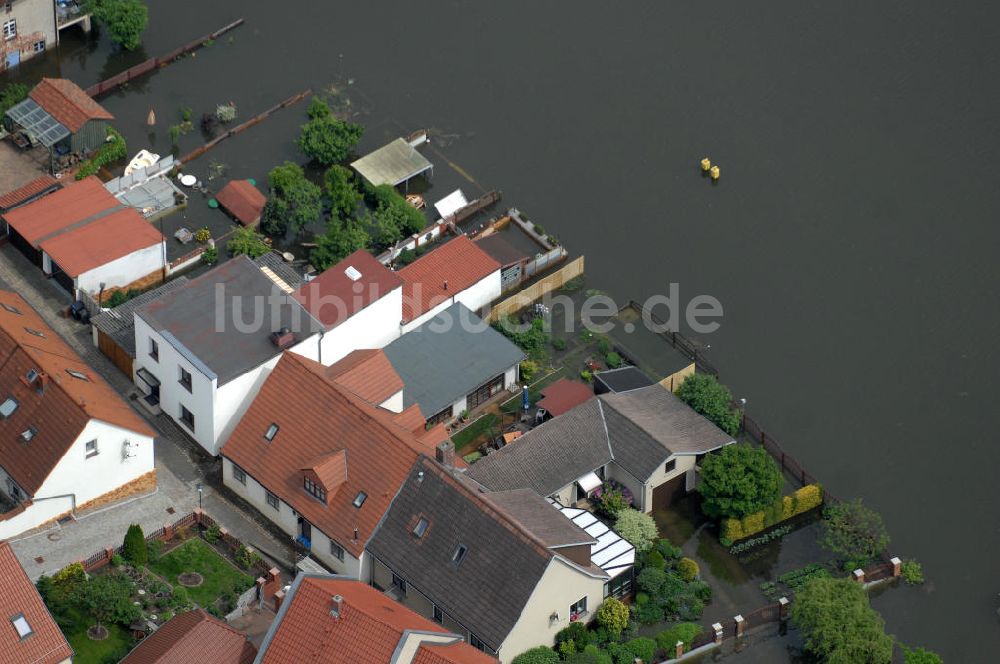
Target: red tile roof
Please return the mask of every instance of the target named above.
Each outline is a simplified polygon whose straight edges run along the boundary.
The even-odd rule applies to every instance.
[[[73,651],[40,597],[35,587],[26,574],[8,543],[0,541],[0,586],[3,590],[0,596],[0,662],[7,664],[54,664],[65,660],[73,655]],[[10,619],[22,614],[33,633],[22,641]]]
[[[462,235],[450,241],[418,259],[398,272],[404,282],[403,303],[403,322],[409,322],[460,292],[472,286],[492,273],[501,269],[501,265],[466,236]]]
[[[262,646],[261,664],[300,664],[306,662],[329,664],[410,664],[497,664],[497,660],[461,641],[460,637],[450,634],[440,625],[391,600],[367,584],[338,577],[299,575],[275,625]],[[421,639],[419,632],[429,632],[452,638],[449,644],[426,645],[421,643],[411,661],[406,656],[394,661],[397,648],[404,639]],[[339,618],[332,616],[332,598],[338,594],[342,599]]]
[[[410,431],[394,422],[393,413],[375,407],[341,387],[326,376],[326,367],[292,353],[286,353],[281,358],[220,453],[224,455],[302,515],[314,526],[358,557],[423,447]],[[323,504],[304,490],[302,468],[311,468],[318,458],[340,450],[346,450],[347,479]],[[280,427],[277,434],[270,443],[263,436],[272,422]],[[354,508],[353,501],[362,490],[368,497],[361,508]]]
[[[258,650],[247,640],[247,636],[200,609],[196,609],[175,616],[137,646],[122,660],[120,664],[194,664],[198,662],[210,662],[214,664],[252,664]]]
[[[27,494],[34,494],[92,418],[150,437],[155,435],[143,419],[53,331],[49,328],[38,314],[17,294],[0,290],[0,350],[0,402],[12,396],[19,404],[11,416],[0,421],[0,464]],[[44,374],[48,381],[42,393],[25,381],[29,369]],[[24,442],[20,435],[32,426],[38,431],[29,443]],[[70,371],[83,375],[86,379],[75,378]]]
[[[106,189],[96,176],[91,176],[31,203],[3,214],[5,220],[30,244],[45,251],[69,275],[74,277],[141,249],[162,243],[162,234],[133,208],[122,206]]]
[[[217,202],[245,226],[251,226],[257,224],[260,220],[261,214],[267,199],[256,187],[247,180],[232,180],[216,196]]]
[[[43,109],[73,133],[78,132],[89,120],[113,120],[114,116],[95,101],[73,82],[67,79],[59,79],[43,78],[28,95]]]
[[[402,285],[402,279],[365,251],[358,250],[325,271],[315,279],[301,286],[294,296],[303,306],[329,330]],[[352,279],[347,273],[350,267],[360,273],[360,278]]]
[[[538,403],[538,407],[543,408],[554,416],[560,415],[596,396],[592,387],[581,382],[563,378],[543,389],[541,393],[543,397]]]
[[[332,365],[327,370],[327,376],[345,389],[359,396],[372,405],[379,405],[403,389],[405,385],[381,349],[366,349],[354,351]]]
[[[51,188],[58,188],[59,184],[57,180],[50,175],[45,174],[39,177],[18,188],[11,191],[0,197],[0,211],[10,209],[46,191]]]

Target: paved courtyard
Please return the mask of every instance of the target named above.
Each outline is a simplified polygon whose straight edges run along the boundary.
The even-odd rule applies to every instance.
[[[26,152],[20,150],[8,139],[0,140],[0,195],[18,188],[47,173],[47,151],[38,149]]]
[[[149,422],[157,432],[155,455],[158,485],[155,492],[80,515],[76,519],[25,534],[11,540],[12,547],[31,578],[52,573],[66,565],[121,542],[130,523],[139,523],[147,533],[177,519],[199,506],[198,484],[203,485],[202,504],[205,511],[238,538],[287,571],[294,567],[295,558],[290,539],[256,513],[233,502],[221,484],[221,465],[219,460],[206,456],[167,415],[153,417],[133,404],[133,408]],[[135,389],[130,380],[92,345],[90,327],[61,316],[59,312],[70,303],[70,296],[53,282],[47,279],[13,247],[7,244],[0,247],[0,288],[17,292],[99,373],[120,393],[126,396]]]

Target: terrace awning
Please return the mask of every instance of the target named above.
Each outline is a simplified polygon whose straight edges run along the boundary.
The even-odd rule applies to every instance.
[[[400,138],[365,156],[350,164],[359,174],[373,186],[387,184],[395,186],[432,169],[432,164],[411,145],[405,139]]]
[[[587,493],[595,489],[602,484],[602,480],[594,473],[590,472],[576,480],[577,484]]]
[[[28,98],[9,109],[5,114],[25,130],[35,141],[42,143],[45,147],[50,148],[60,141],[70,136],[70,131],[40,106],[33,99]]]

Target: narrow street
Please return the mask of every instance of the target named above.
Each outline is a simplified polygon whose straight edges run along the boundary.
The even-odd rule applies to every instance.
[[[130,524],[139,523],[147,533],[185,515],[201,504],[204,510],[235,536],[286,572],[294,566],[294,554],[290,538],[252,510],[236,503],[221,484],[221,461],[207,456],[166,414],[152,417],[127,398],[134,388],[131,381],[92,344],[91,327],[61,316],[60,311],[70,303],[70,297],[12,246],[0,245],[0,288],[19,293],[73,349],[147,420],[157,433],[155,455],[158,488],[153,493],[128,499],[120,503],[77,515],[76,519],[31,531],[11,540],[12,547],[31,578],[53,573],[66,565],[109,547],[120,545]],[[199,483],[203,488],[201,498],[197,489]]]

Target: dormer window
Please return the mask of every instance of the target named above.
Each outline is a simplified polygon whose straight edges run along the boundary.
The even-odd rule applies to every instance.
[[[71,369],[67,369],[66,372],[71,376],[76,379],[85,381],[89,381],[88,377],[85,373]]]
[[[279,425],[272,423],[265,432],[264,436],[267,441],[273,441],[276,435],[279,430]]]
[[[421,538],[425,533],[429,525],[429,521],[425,517],[420,517],[413,529],[413,533],[417,538]]]
[[[25,331],[32,335],[42,338],[45,338],[45,334],[38,330],[33,328],[25,327]]]
[[[33,630],[22,612],[12,617],[10,620],[19,637],[22,641],[33,634]]]
[[[0,306],[7,311],[14,314],[18,315],[22,315],[20,310],[13,306],[3,302]]]
[[[9,397],[0,404],[0,416],[4,419],[11,417],[20,404],[12,397]]]
[[[353,502],[353,504],[356,508],[360,508],[364,503],[367,498],[367,494],[363,491],[358,493]]]
[[[451,561],[455,566],[459,565],[463,560],[468,550],[468,549],[464,544],[459,544],[454,551],[452,555]]]
[[[319,500],[325,503],[326,501],[326,490],[317,483],[312,481],[308,476],[304,480],[304,487],[307,492]]]
[[[29,384],[33,383],[37,379],[39,374],[38,374],[37,370],[33,369],[29,369],[26,373],[25,378]]]
[[[24,442],[30,442],[34,438],[37,433],[37,429],[32,426],[29,427],[19,435]]]

